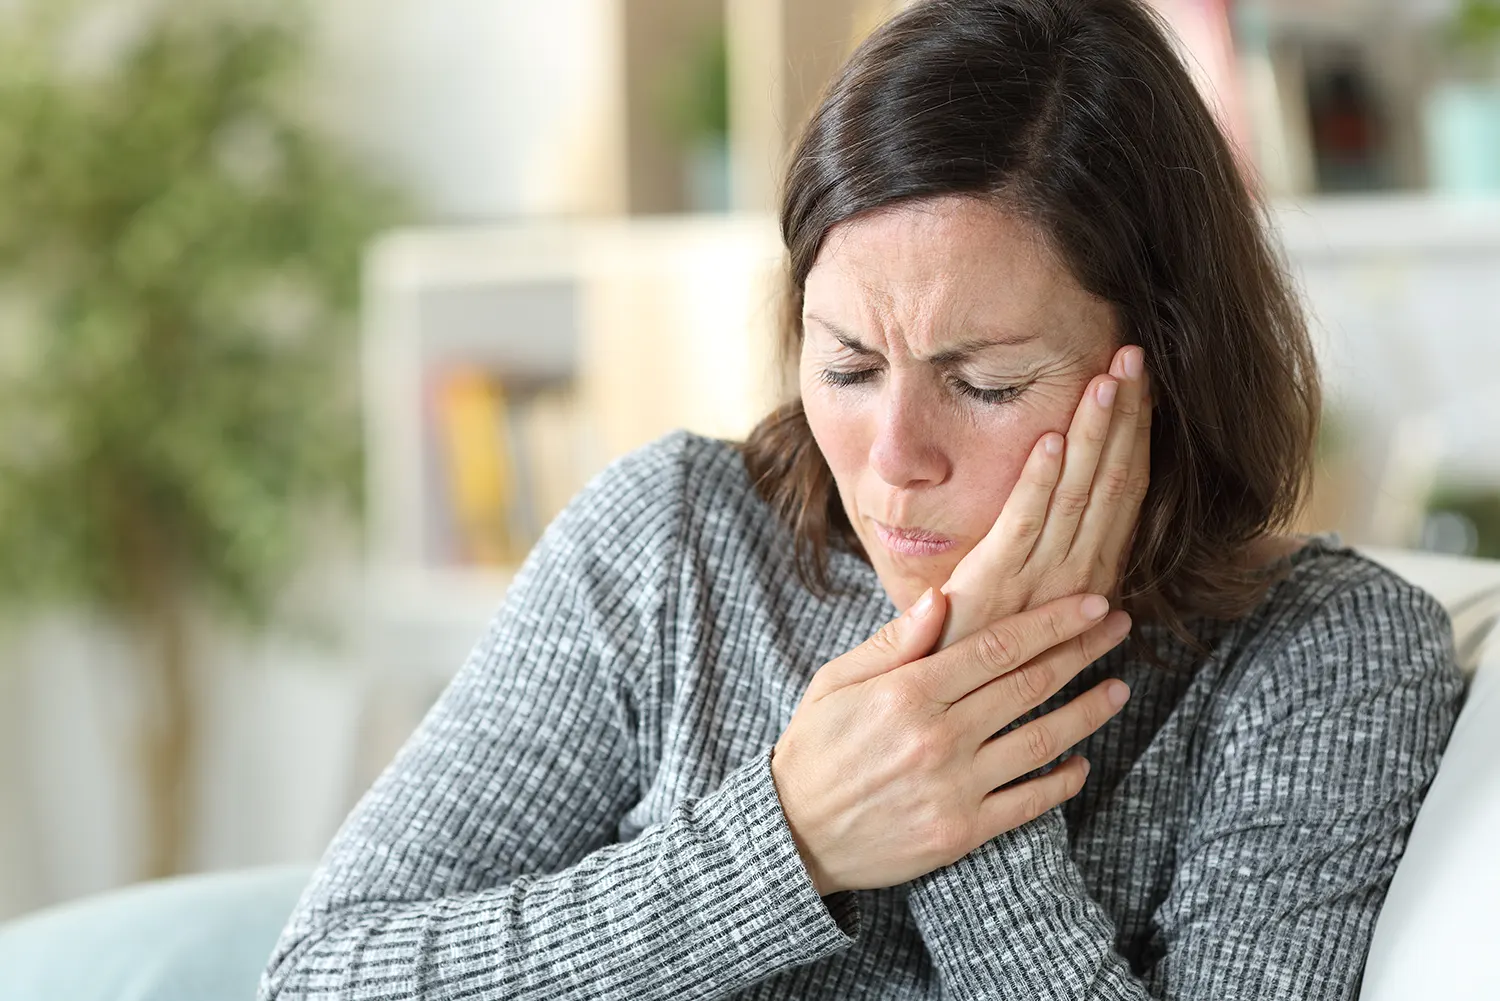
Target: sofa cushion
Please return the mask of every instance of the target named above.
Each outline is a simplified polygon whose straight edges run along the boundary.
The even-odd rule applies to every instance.
[[[0,997],[8,1001],[219,1001],[254,998],[261,974],[281,930],[311,874],[309,867],[266,868],[177,878],[142,884],[55,907],[0,926]]]

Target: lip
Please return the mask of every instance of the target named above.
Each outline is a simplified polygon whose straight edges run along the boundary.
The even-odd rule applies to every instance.
[[[892,527],[875,519],[869,518],[878,538],[887,549],[900,555],[926,557],[938,555],[952,549],[956,544],[956,540],[939,534],[920,529],[908,529]]]

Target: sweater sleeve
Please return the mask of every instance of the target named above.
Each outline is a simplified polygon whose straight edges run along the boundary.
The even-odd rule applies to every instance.
[[[714,793],[677,803],[670,818],[619,844],[615,832],[641,790],[633,677],[661,669],[663,590],[675,564],[682,474],[668,439],[612,466],[569,506],[534,549],[476,648],[420,726],[342,825],[280,938],[260,985],[261,1001],[304,999],[613,998],[716,998],[851,945],[857,932],[858,912],[818,896],[797,853],[772,781],[769,745],[729,773]]]
[[[1311,1001],[1353,998],[1381,903],[1455,720],[1462,691],[1446,613],[1430,595],[1383,575],[1339,592],[1301,620],[1290,636],[1223,696],[1201,758],[1190,760],[1198,810],[1184,825],[1141,968],[1133,970],[1115,950],[1113,923],[1090,895],[1070,851],[1061,809],[989,842],[964,858],[915,882],[909,902],[949,998],[1129,999]]]

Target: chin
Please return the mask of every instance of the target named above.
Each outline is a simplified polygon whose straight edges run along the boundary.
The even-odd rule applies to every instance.
[[[917,560],[903,559],[898,563],[885,553],[882,558],[875,561],[874,566],[885,591],[898,610],[904,611],[918,599],[929,587],[940,588],[947,581],[960,558],[946,554],[939,559]]]

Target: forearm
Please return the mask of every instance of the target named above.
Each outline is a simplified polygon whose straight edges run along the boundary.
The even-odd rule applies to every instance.
[[[312,998],[413,999],[481,996],[502,988],[507,998],[715,998],[729,995],[782,970],[811,962],[852,944],[859,928],[851,894],[819,899],[795,849],[769,774],[769,749],[735,770],[712,795],[677,805],[671,818],[627,843],[607,845],[555,875],[519,876],[503,886],[427,900],[386,901],[374,897],[329,911],[313,906],[289,931],[261,988],[262,1001]]]
[[[914,880],[908,903],[943,983],[946,996],[961,1001],[985,999],[1147,999],[1153,997],[1113,948],[1113,924],[1087,892],[1076,865],[1068,854],[1064,820],[1056,807],[1035,820],[988,842],[957,862]]]

